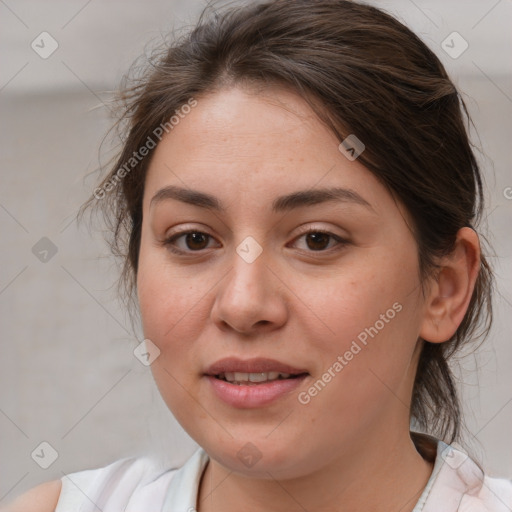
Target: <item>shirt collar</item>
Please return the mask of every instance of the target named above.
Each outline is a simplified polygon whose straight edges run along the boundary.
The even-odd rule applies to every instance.
[[[205,468],[209,460],[209,455],[200,447],[194,453],[178,471],[171,480],[162,508],[162,512],[195,512],[198,496],[199,483]]]
[[[456,512],[462,500],[467,496],[476,496],[482,486],[484,475],[482,471],[474,461],[457,445],[449,445],[438,439],[436,458],[432,474],[422,494],[412,512]],[[171,480],[164,502],[162,512],[195,512],[197,503],[199,484],[204,471],[209,460],[209,456],[202,448],[198,448],[194,453],[178,471]]]
[[[477,497],[482,487],[484,479],[484,474],[480,467],[457,445],[448,445],[442,441],[438,441],[437,454],[434,469],[424,494],[426,493],[424,507],[419,509],[423,512],[437,512],[441,510],[445,512],[456,512],[459,508],[462,501],[471,497]]]

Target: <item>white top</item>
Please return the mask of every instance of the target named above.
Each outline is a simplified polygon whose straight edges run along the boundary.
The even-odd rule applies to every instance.
[[[148,457],[123,458],[101,468],[71,473],[63,477],[61,493],[55,512],[191,512],[195,512],[200,479],[209,459],[205,451],[200,447],[181,468],[165,468],[155,460]],[[494,478],[484,475],[475,462],[463,452],[438,440],[436,458],[432,474],[413,512],[512,512],[512,480]]]

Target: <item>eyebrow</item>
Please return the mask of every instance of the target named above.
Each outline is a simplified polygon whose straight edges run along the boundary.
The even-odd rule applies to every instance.
[[[302,190],[278,197],[272,202],[272,211],[275,213],[286,212],[297,208],[314,205],[327,202],[347,202],[360,205],[375,211],[369,202],[353,190],[343,188],[336,187],[330,188]],[[167,186],[157,191],[151,200],[150,207],[166,200],[177,200],[198,207],[219,212],[225,211],[225,207],[219,199],[212,195],[195,190],[174,186]]]

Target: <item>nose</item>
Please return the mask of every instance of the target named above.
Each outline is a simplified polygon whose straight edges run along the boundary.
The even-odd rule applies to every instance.
[[[284,294],[286,287],[278,276],[276,270],[272,269],[272,262],[266,257],[265,250],[252,262],[247,261],[233,250],[232,267],[221,281],[216,289],[217,293],[211,313],[212,320],[220,329],[226,331],[231,329],[239,333],[250,335],[265,331],[270,331],[280,327],[287,321],[287,302]]]

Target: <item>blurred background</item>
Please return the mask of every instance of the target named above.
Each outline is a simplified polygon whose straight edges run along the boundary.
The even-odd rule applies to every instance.
[[[205,4],[195,0],[138,0],[129,2],[98,0],[0,0],[0,99],[1,125],[0,220],[1,234],[0,297],[1,333],[0,356],[0,506],[34,485],[82,469],[99,467],[122,457],[147,453],[162,454],[172,465],[181,465],[196,448],[163,404],[148,369],[132,353],[142,339],[133,334],[128,316],[116,298],[115,282],[118,270],[100,233],[75,222],[76,211],[97,185],[100,145],[112,121],[106,105],[124,73],[150,41],[157,41],[170,31],[191,28]],[[477,129],[473,136],[486,177],[487,212],[483,229],[494,249],[490,258],[497,275],[498,292],[495,303],[495,324],[490,337],[476,354],[461,359],[454,366],[463,393],[467,427],[465,445],[485,466],[489,474],[512,478],[512,344],[510,339],[512,311],[512,154],[512,58],[512,0],[394,0],[368,2],[385,9],[413,29],[439,56],[465,98]]]

